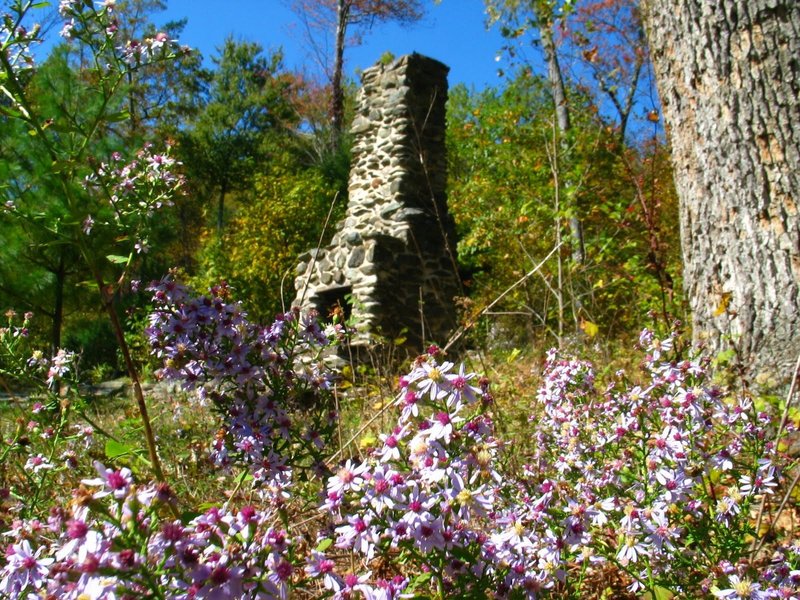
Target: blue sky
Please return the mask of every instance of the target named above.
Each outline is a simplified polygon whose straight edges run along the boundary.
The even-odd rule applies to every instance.
[[[428,10],[424,20],[407,27],[390,24],[377,25],[365,35],[362,46],[348,48],[345,56],[347,72],[350,76],[372,65],[387,51],[398,56],[415,51],[441,61],[451,68],[449,79],[451,86],[460,83],[480,89],[488,85],[501,85],[497,70],[504,63],[495,61],[503,42],[497,28],[486,30],[483,0],[443,0],[437,5],[431,0],[424,0]],[[229,34],[236,39],[257,42],[267,49],[282,47],[285,55],[285,63],[288,68],[301,70],[305,67],[313,72],[315,63],[305,44],[302,25],[284,0],[168,0],[168,10],[154,17],[157,23],[187,17],[188,23],[180,42],[201,50],[205,57],[211,56]]]

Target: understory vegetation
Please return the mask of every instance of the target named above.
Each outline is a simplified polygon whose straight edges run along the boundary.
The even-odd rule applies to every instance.
[[[7,306],[0,341],[0,598],[643,598],[794,598],[800,593],[800,541],[796,536],[798,465],[797,365],[785,388],[766,377],[751,380],[730,338],[730,350],[710,354],[686,331],[675,189],[657,115],[649,111],[636,137],[624,133],[630,111],[614,121],[590,88],[576,80],[566,86],[572,126],[559,128],[550,82],[519,62],[500,87],[476,91],[458,85],[448,98],[448,203],[458,230],[460,337],[410,349],[384,338],[356,351],[349,343],[358,324],[339,312],[307,315],[291,306],[296,258],[325,239],[346,208],[350,139],[331,128],[326,111],[332,91],[284,68],[280,52],[228,38],[208,69],[198,54],[176,43],[182,22],[156,27],[149,19],[162,4],[154,0],[58,3],[62,42],[40,57],[39,4],[12,0],[0,25],[0,194],[0,305]],[[578,37],[561,41],[561,48],[599,59]],[[588,39],[598,28],[576,20],[573,29]]]

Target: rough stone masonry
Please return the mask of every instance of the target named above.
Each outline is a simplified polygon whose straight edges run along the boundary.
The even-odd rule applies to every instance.
[[[356,343],[369,341],[376,333],[393,339],[402,335],[413,349],[421,350],[421,344],[433,341],[443,344],[456,325],[454,298],[461,290],[456,266],[454,225],[446,204],[445,110],[448,66],[416,53],[402,57],[387,65],[379,64],[364,71],[352,132],[354,139],[346,217],[338,225],[329,246],[302,254],[297,270],[295,305],[305,309],[316,308],[325,318],[338,303],[357,325]]]

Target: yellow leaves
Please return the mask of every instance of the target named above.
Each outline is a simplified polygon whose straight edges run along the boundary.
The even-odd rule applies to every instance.
[[[378,440],[373,434],[367,434],[359,440],[359,447],[364,450],[375,447]]]
[[[513,364],[521,354],[522,353],[520,349],[518,348],[514,348],[509,354],[506,358],[506,363],[509,364]]]
[[[666,588],[659,586],[655,586],[652,592],[648,591],[643,596],[643,600],[669,600],[675,597],[673,592]]]
[[[733,295],[729,292],[722,292],[721,299],[713,314],[714,317],[718,317],[727,312]]]
[[[580,323],[580,327],[589,338],[593,338],[597,335],[599,331],[599,327],[594,323],[585,319],[581,319]]]

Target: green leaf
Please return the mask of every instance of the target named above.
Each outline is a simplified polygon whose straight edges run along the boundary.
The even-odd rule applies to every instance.
[[[428,572],[424,572],[419,575],[411,580],[408,586],[408,591],[414,591],[418,587],[428,582],[432,577],[432,573]]]
[[[127,111],[120,111],[120,112],[109,114],[106,118],[108,122],[119,122],[128,121],[130,118],[130,113]]]
[[[202,512],[192,511],[183,511],[180,516],[180,520],[182,524],[187,525],[193,520],[203,514]]]
[[[672,592],[666,588],[659,586],[655,586],[652,592],[648,592],[643,595],[643,599],[648,600],[671,600],[674,596],[673,592]]]
[[[107,255],[106,257],[111,263],[116,264],[127,264],[129,260],[129,256],[113,255]]]
[[[236,486],[240,485],[246,481],[252,480],[253,478],[252,474],[246,470],[242,470],[236,478]]]
[[[333,543],[333,540],[330,538],[323,538],[319,543],[315,549],[315,550],[319,552],[323,552],[329,548]]]
[[[107,458],[112,459],[135,453],[134,449],[127,445],[109,438],[105,445],[105,454]]]

